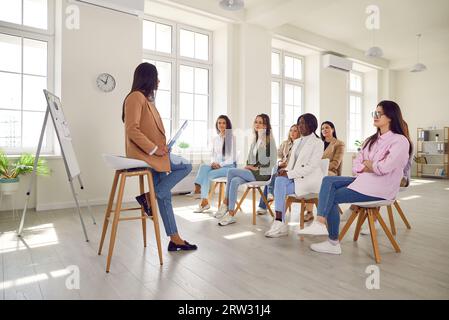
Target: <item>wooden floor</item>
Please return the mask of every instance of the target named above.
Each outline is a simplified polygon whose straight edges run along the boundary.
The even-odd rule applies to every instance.
[[[298,226],[292,223],[289,238],[268,239],[263,236],[270,224],[270,217],[258,217],[257,226],[251,225],[250,204],[248,200],[244,206],[245,214],[238,213],[238,224],[226,227],[217,227],[217,220],[206,214],[196,214],[191,211],[197,203],[184,195],[173,197],[178,226],[182,236],[199,246],[198,252],[170,253],[166,252],[167,238],[163,237],[164,265],[159,267],[152,223],[148,228],[149,246],[144,250],[140,222],[123,222],[119,225],[118,236],[110,274],[105,273],[106,255],[97,255],[104,206],[92,208],[99,225],[93,225],[87,215],[85,219],[91,241],[86,244],[74,209],[48,212],[31,212],[27,221],[24,240],[17,239],[15,232],[19,221],[7,212],[0,212],[0,298],[5,299],[378,299],[449,299],[449,181],[415,180],[408,191],[400,194],[401,205],[412,225],[412,230],[407,230],[396,214],[397,239],[403,253],[395,253],[383,233],[379,239],[382,263],[378,265],[380,269],[380,290],[367,290],[365,283],[368,275],[364,270],[374,263],[370,237],[362,236],[356,244],[352,240],[352,229],[342,244],[343,255],[339,256],[316,254],[309,249],[310,244],[324,238],[307,238],[302,243],[292,231]],[[80,290],[68,290],[65,283],[70,272],[66,268],[73,265],[80,269]],[[297,207],[292,221],[298,221]]]

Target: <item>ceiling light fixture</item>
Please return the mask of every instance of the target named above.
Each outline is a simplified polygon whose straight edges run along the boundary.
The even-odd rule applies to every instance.
[[[417,34],[417,62],[410,71],[411,72],[419,72],[426,71],[427,69],[427,68],[424,64],[419,62],[420,60],[420,39],[422,35],[421,34]]]
[[[220,0],[219,4],[221,8],[226,9],[224,10],[235,11],[240,10],[244,8],[244,1],[242,0]]]
[[[369,48],[365,53],[366,56],[368,57],[375,58],[379,58],[383,56],[383,52],[381,48],[377,46],[375,46],[375,32],[376,28],[374,26],[371,28],[372,32],[372,47]],[[369,12],[370,15],[375,14],[375,13],[376,12],[373,11]]]

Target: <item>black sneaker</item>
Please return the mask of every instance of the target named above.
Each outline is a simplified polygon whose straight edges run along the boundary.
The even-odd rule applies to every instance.
[[[146,194],[141,194],[143,195],[138,196],[135,198],[139,204],[143,207],[146,214],[150,217],[152,216],[152,212],[151,208],[148,204]]]
[[[188,251],[197,250],[197,246],[189,243],[186,241],[184,241],[184,245],[178,245],[171,241],[170,242],[168,246],[168,251]]]

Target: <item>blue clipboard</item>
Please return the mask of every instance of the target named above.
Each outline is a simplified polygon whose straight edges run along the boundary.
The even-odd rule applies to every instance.
[[[188,120],[186,120],[176,133],[169,141],[167,145],[169,150],[172,148],[181,135],[183,131],[184,131],[188,124]]]

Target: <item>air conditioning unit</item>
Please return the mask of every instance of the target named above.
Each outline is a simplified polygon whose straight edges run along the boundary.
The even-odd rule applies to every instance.
[[[144,13],[145,0],[70,0],[69,3],[78,4],[87,4],[96,6],[102,8],[132,15],[142,17]]]
[[[351,71],[353,63],[349,60],[338,56],[333,54],[326,54],[322,56],[323,67],[326,68],[330,68],[340,70],[347,72]]]

